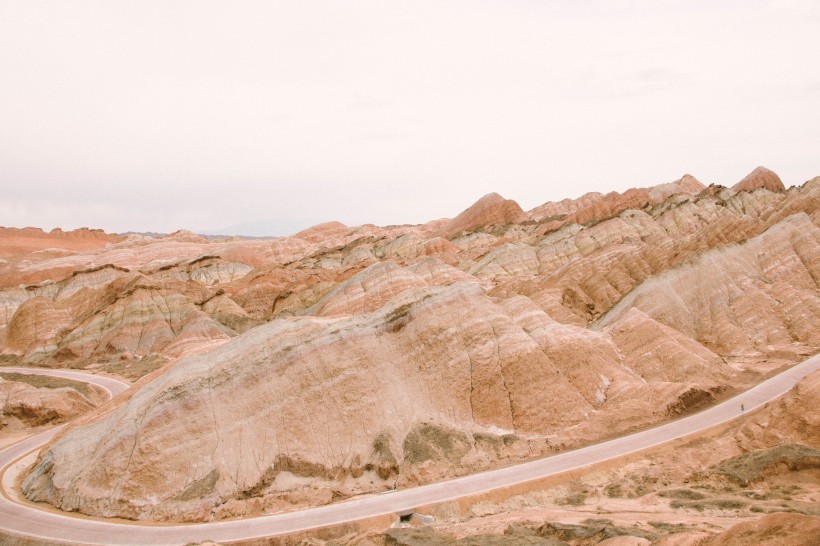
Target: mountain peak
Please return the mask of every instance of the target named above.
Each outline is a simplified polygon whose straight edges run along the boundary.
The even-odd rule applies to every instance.
[[[293,237],[313,242],[334,237],[342,236],[352,229],[339,221],[329,221],[321,223],[305,229],[293,235]]]
[[[485,195],[444,226],[437,235],[448,237],[466,229],[480,225],[505,225],[511,223],[520,222],[527,219],[528,215],[515,201],[506,199],[497,193],[493,192]]]
[[[778,175],[766,167],[759,166],[731,188],[735,191],[750,191],[755,189],[764,188],[773,192],[780,192],[785,191],[785,187]]]

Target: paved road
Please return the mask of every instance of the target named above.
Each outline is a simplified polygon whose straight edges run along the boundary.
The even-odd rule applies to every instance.
[[[74,517],[10,501],[5,491],[12,480],[9,472],[3,476],[3,495],[0,499],[0,528],[25,536],[90,544],[121,545],[178,544],[208,540],[227,541],[257,538],[311,529],[409,510],[415,507],[445,501],[530,481],[563,472],[587,466],[641,450],[724,423],[740,416],[740,404],[744,402],[747,413],[784,394],[806,375],[820,368],[820,354],[775,376],[742,394],[697,414],[651,429],[580,449],[517,465],[429,485],[290,513],[237,520],[185,525],[140,525]],[[53,430],[27,439],[0,452],[0,473],[21,456],[39,447],[54,435]],[[109,379],[70,372],[60,372],[72,375],[63,377],[86,380],[104,387],[114,394],[124,386],[110,384]]]

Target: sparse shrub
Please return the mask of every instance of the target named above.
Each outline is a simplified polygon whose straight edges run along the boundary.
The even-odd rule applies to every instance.
[[[557,504],[561,505],[580,506],[584,504],[588,495],[584,493],[579,492],[571,494],[556,501]]]
[[[42,388],[55,389],[67,387],[72,388],[86,396],[89,395],[89,386],[87,383],[56,377],[41,375],[15,373],[10,372],[0,373],[0,378],[9,381],[25,383],[38,388]]]
[[[674,490],[663,491],[659,493],[659,496],[666,498],[676,499],[691,500],[700,500],[706,497],[701,493],[687,489],[676,489]]]
[[[406,303],[390,311],[386,317],[385,323],[387,331],[393,333],[397,332],[404,328],[409,320],[408,316],[412,307],[412,303]]]
[[[735,499],[719,499],[711,501],[710,505],[711,504],[717,508],[724,509],[728,509],[735,510],[744,508],[747,504],[745,502]]]
[[[685,524],[681,523],[672,524],[674,523],[652,521],[648,521],[649,525],[657,529],[671,534],[684,532],[692,529]]]
[[[623,495],[622,486],[619,484],[611,484],[607,486],[604,490],[606,495],[611,498],[621,498]]]

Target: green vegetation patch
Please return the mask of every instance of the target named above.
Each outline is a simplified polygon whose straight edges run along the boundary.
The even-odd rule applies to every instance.
[[[705,495],[699,492],[688,489],[677,489],[673,490],[669,490],[658,493],[659,496],[666,498],[676,499],[691,500],[700,500],[705,498]]]
[[[684,532],[695,531],[698,529],[697,528],[689,526],[683,523],[674,523],[654,521],[649,521],[648,524],[654,528],[669,534],[682,533]]]
[[[383,432],[376,436],[373,442],[372,447],[374,454],[386,459],[396,462],[395,456],[394,456],[390,447],[390,437],[388,433]]]
[[[385,324],[388,332],[394,333],[399,331],[404,328],[411,318],[409,316],[413,306],[413,303],[406,303],[390,311],[386,316]]]
[[[708,509],[731,510],[739,510],[748,506],[748,503],[742,500],[731,498],[718,498],[714,499],[707,499],[690,501],[677,499],[670,503],[671,508],[680,509],[680,508],[694,510],[701,512]]]
[[[121,359],[103,363],[97,368],[103,372],[117,375],[131,381],[136,381],[161,367],[169,361],[162,357],[152,355],[140,359],[120,360]]]
[[[624,496],[622,485],[618,484],[610,484],[605,487],[604,491],[608,498],[620,498]]]
[[[523,527],[509,528],[504,535],[477,535],[469,536],[458,539],[437,533],[432,528],[426,527],[419,528],[396,528],[388,530],[384,536],[384,544],[388,546],[568,546],[566,542],[539,536],[532,531]]]
[[[560,505],[579,506],[583,505],[587,498],[587,494],[582,492],[577,492],[568,495],[556,501],[556,504]]]
[[[554,523],[546,523],[538,527],[532,527],[528,525],[512,524],[505,531],[503,535],[473,535],[457,539],[441,533],[430,527],[403,527],[390,529],[382,535],[385,545],[394,546],[563,546],[584,546],[596,544],[606,539],[623,536],[638,537],[653,541],[668,534],[697,530],[687,525],[662,522],[650,522],[652,529],[647,530],[639,527],[621,527],[606,519],[588,519],[577,525]]]
[[[469,438],[465,433],[428,423],[422,423],[415,426],[405,438],[403,444],[404,461],[410,464],[421,463],[428,460],[443,461],[454,463],[458,462],[470,450],[471,444]]]
[[[55,389],[68,387],[73,389],[87,397],[90,393],[88,383],[50,376],[18,373],[2,372],[0,376],[4,380],[24,383],[39,388],[44,388]]]
[[[634,527],[628,528],[620,527],[607,520],[591,520],[595,523],[580,525],[553,523],[546,523],[537,529],[537,534],[542,537],[549,538],[573,544],[596,544],[604,540],[620,536],[634,536],[653,541],[658,538],[657,534]]]
[[[516,435],[510,434],[498,435],[480,432],[475,432],[473,436],[474,441],[479,445],[485,448],[490,448],[497,451],[502,448],[509,447],[522,439]]]
[[[366,464],[366,470],[375,470],[381,479],[387,479],[391,476],[399,473],[399,467],[398,462],[390,446],[390,437],[388,433],[382,431],[374,440],[372,446],[372,463]]]
[[[18,355],[10,354],[2,354],[0,357],[0,366],[20,366],[25,365],[18,361],[21,359]]]
[[[194,482],[178,494],[171,500],[180,501],[187,501],[201,498],[213,491],[220,475],[218,469],[213,469],[205,476]]]

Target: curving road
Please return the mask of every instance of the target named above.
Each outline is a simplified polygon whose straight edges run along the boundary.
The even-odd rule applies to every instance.
[[[22,470],[16,467],[7,473],[9,467],[23,456],[39,448],[55,434],[54,430],[31,437],[0,451],[0,470],[3,494],[0,498],[0,529],[27,537],[104,545],[182,544],[212,540],[217,542],[259,538],[306,530],[411,510],[416,507],[447,501],[539,479],[551,475],[584,467],[635,452],[704,430],[739,417],[741,402],[751,411],[784,394],[806,375],[820,368],[819,354],[769,379],[742,394],[701,412],[661,426],[580,449],[525,463],[442,482],[395,492],[391,494],[366,497],[330,505],[287,513],[246,519],[197,524],[151,525],[83,518],[53,511],[42,510],[35,506],[13,501],[7,491],[14,482],[14,472]],[[25,373],[42,373],[86,381],[103,387],[115,396],[128,386],[111,379],[61,370],[40,370],[0,368],[0,371],[19,371]]]

